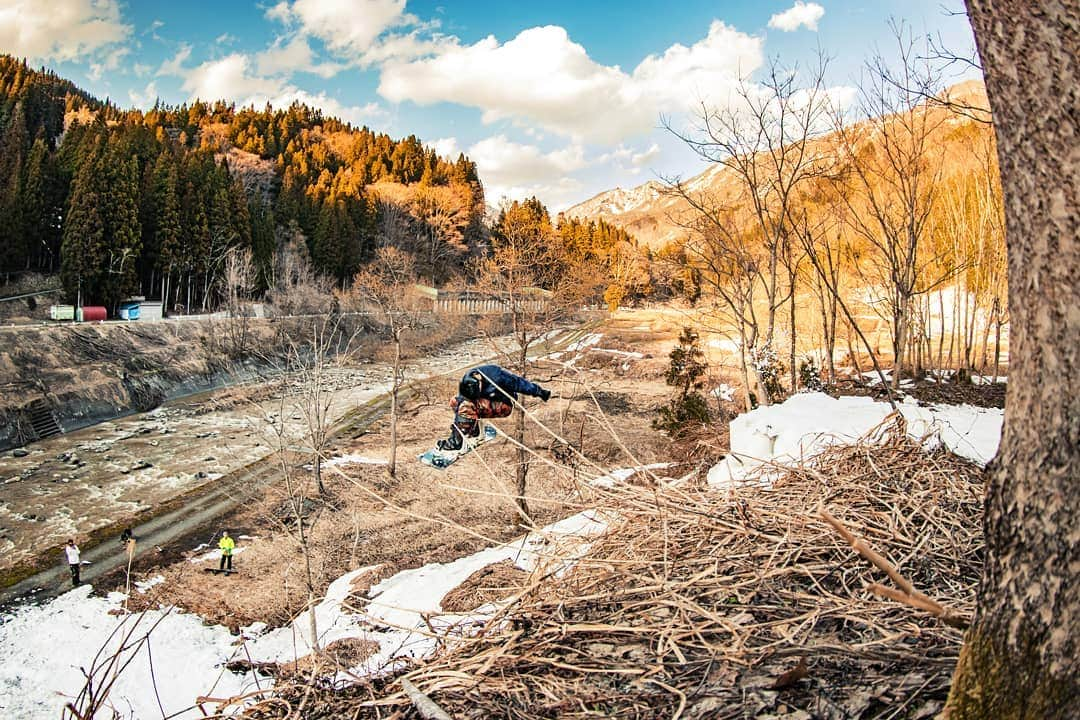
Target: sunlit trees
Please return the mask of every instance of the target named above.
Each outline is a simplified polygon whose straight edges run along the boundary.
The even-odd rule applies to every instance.
[[[803,187],[827,169],[811,149],[812,138],[825,127],[829,100],[823,81],[826,64],[822,58],[816,67],[805,70],[783,67],[774,62],[760,84],[741,82],[729,104],[713,108],[704,105],[695,118],[698,126],[686,132],[668,128],[704,159],[718,166],[730,181],[722,191],[704,191],[677,178],[669,183],[669,191],[682,199],[691,209],[681,224],[692,234],[685,247],[702,270],[701,276],[718,298],[724,319],[738,327],[741,363],[748,396],[753,392],[748,377],[757,374],[757,356],[769,354],[782,304],[793,301],[798,274],[799,250],[792,228],[794,211]],[[754,383],[760,401],[768,405],[771,398],[759,376]],[[795,326],[792,322],[790,341],[794,347]]]
[[[945,159],[933,149],[934,136],[951,115],[946,109],[930,110],[923,98],[933,90],[936,79],[925,61],[920,60],[913,40],[897,26],[898,66],[893,68],[882,56],[875,57],[869,64],[859,89],[859,123],[837,112],[835,130],[840,155],[839,196],[849,210],[843,218],[864,247],[853,267],[863,285],[876,296],[890,325],[894,363],[893,388],[899,388],[911,335],[915,297],[949,280],[950,274],[930,276],[935,263],[928,243]]]
[[[550,331],[553,322],[564,316],[580,302],[580,286],[572,275],[564,272],[564,260],[554,239],[554,231],[547,209],[535,197],[523,202],[515,202],[503,208],[492,232],[492,246],[490,254],[478,260],[473,267],[474,285],[498,300],[510,322],[513,345],[507,352],[509,369],[522,376],[529,376],[529,351],[542,335]],[[516,502],[523,519],[528,520],[528,506],[525,498],[529,459],[525,446],[526,419],[520,409],[515,415],[514,438],[518,446],[515,474],[516,486]]]
[[[481,247],[485,238],[483,190],[475,164],[466,157],[442,158],[413,135],[397,140],[365,128],[355,128],[296,102],[287,108],[242,108],[220,101],[154,107],[145,113],[99,102],[65,81],[6,56],[0,56],[0,272],[37,268],[53,271],[60,262],[67,292],[75,299],[82,279],[87,301],[111,303],[124,294],[161,295],[166,308],[208,309],[225,300],[221,285],[224,257],[233,247],[252,248],[262,289],[269,287],[276,228],[299,229],[317,271],[345,284],[378,247],[380,185],[409,188],[410,237],[400,247],[415,254],[432,282],[443,282],[460,273],[469,254]],[[86,199],[99,196],[104,244],[122,248],[109,257],[92,250],[99,245]],[[136,183],[131,192],[126,177],[133,161]],[[80,226],[78,232],[68,229],[69,220]]]

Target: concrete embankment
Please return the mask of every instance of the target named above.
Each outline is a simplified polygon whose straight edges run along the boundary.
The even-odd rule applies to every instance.
[[[168,401],[233,384],[250,381],[271,373],[311,324],[321,320],[310,318],[263,319],[243,318],[238,319],[115,324],[62,324],[0,328],[0,450],[12,449],[60,432],[68,432],[137,412],[147,411]],[[364,336],[363,317],[356,316],[342,320],[344,334]]]

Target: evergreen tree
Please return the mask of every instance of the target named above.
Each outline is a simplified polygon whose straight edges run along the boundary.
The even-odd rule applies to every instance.
[[[101,190],[102,175],[99,168],[100,144],[95,143],[81,160],[72,188],[63,234],[61,253],[61,277],[67,297],[72,301],[86,303],[87,298],[94,298],[99,290],[100,267],[96,260],[103,255],[105,247],[105,224],[102,207],[104,194]]]
[[[257,194],[251,198],[249,205],[249,212],[251,220],[251,243],[253,259],[256,269],[256,283],[258,291],[264,291],[272,285],[272,276],[274,255],[276,248],[274,214],[270,207],[266,204],[261,195]]]
[[[183,274],[184,295],[205,299],[222,246],[251,246],[264,269],[261,282],[266,282],[274,246],[274,223],[297,224],[327,272],[344,279],[373,254],[378,218],[374,196],[364,188],[372,182],[419,183],[428,189],[455,185],[454,199],[464,203],[464,220],[454,211],[455,234],[464,226],[465,248],[475,250],[486,245],[485,204],[475,164],[463,155],[443,159],[413,135],[397,140],[366,128],[354,128],[297,102],[281,110],[241,108],[222,102],[168,106],[158,103],[146,113],[100,102],[52,73],[34,70],[21,60],[0,54],[0,269],[61,268],[74,296],[80,277],[97,303],[131,292],[129,271],[133,267],[143,287],[152,294],[165,275]],[[251,204],[242,185],[212,159],[230,146],[248,149],[272,161],[277,182],[259,184],[264,197]],[[71,222],[90,233],[83,240],[67,225]],[[135,188],[129,183],[132,157],[136,163]],[[78,177],[96,166],[97,178]],[[61,257],[68,252],[85,253],[77,258]],[[102,141],[108,147],[109,160],[103,157]]]
[[[178,171],[174,163],[168,162],[161,167],[161,173],[155,186],[156,199],[155,206],[157,211],[156,220],[155,239],[158,245],[158,255],[156,269],[162,277],[162,299],[166,307],[170,307],[167,301],[169,294],[168,290],[173,278],[174,270],[180,265],[182,256],[182,235],[179,194],[177,189]]]
[[[103,173],[108,191],[105,195],[104,239],[100,261],[104,264],[99,299],[109,307],[115,307],[123,297],[133,294],[138,290],[137,263],[141,246],[141,231],[138,206],[139,175],[137,157],[131,156],[125,160],[122,154],[124,150],[115,142],[106,155],[106,166]]]
[[[34,266],[48,269],[51,264],[55,244],[52,231],[55,220],[53,214],[50,172],[47,147],[40,133],[32,145],[26,162],[24,183],[21,195],[22,224],[26,251],[26,267]]]
[[[659,417],[653,421],[653,427],[677,435],[692,426],[708,422],[710,418],[707,401],[700,391],[703,386],[703,379],[707,369],[703,353],[698,345],[698,335],[691,327],[684,327],[677,344],[670,354],[670,364],[664,378],[668,385],[677,388],[676,394],[667,406],[661,407],[658,412]]]
[[[26,245],[23,226],[23,195],[22,184],[27,144],[27,132],[23,103],[19,101],[15,103],[11,116],[0,140],[0,269],[16,270],[25,268],[28,261],[28,249]]]

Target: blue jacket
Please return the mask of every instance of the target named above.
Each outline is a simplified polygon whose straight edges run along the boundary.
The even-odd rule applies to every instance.
[[[506,401],[506,394],[516,400],[519,393],[530,396],[541,397],[541,387],[522,377],[512,373],[496,365],[483,365],[469,371],[466,376],[474,372],[478,372],[482,375],[481,390],[481,396],[489,399]]]

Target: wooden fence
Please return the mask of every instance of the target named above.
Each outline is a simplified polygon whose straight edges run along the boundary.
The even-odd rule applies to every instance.
[[[512,308],[510,297],[505,294],[470,291],[457,291],[441,290],[417,284],[416,289],[420,296],[429,301],[432,312],[444,314],[500,314],[510,312]],[[525,288],[515,300],[517,307],[529,312],[541,312],[545,310],[551,296],[551,292],[538,288]]]

